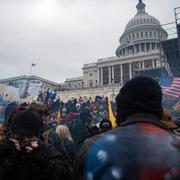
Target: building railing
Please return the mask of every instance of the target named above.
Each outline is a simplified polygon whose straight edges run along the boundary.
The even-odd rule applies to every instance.
[[[116,83],[118,84],[113,84],[101,85],[86,87],[68,87],[70,88],[66,87],[61,87],[57,89],[57,90],[61,92],[66,91],[82,90],[93,90],[101,88],[110,88],[110,87],[114,88],[122,86],[122,84],[120,83]]]

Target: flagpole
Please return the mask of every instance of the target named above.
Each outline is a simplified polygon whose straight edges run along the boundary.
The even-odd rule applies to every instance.
[[[30,67],[30,72],[29,76],[33,75],[32,74],[32,67],[35,67],[37,65],[31,62]]]
[[[24,93],[24,97],[26,97],[27,92],[29,84],[31,73],[32,75],[32,68],[35,64],[31,62],[30,67],[29,75],[26,77],[26,83]]]
[[[30,71],[29,76],[31,76],[32,72],[32,62],[30,65]]]

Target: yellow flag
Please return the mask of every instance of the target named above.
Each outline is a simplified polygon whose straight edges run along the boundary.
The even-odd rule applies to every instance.
[[[109,118],[110,123],[111,121],[112,127],[113,128],[117,127],[116,118],[115,118],[113,113],[112,110],[111,102],[109,98],[108,99],[108,104]]]
[[[57,118],[56,116],[57,120],[59,120],[61,119],[61,114],[60,109],[57,114]]]

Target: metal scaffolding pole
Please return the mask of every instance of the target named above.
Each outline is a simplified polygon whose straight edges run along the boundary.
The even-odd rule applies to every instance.
[[[180,7],[176,7],[175,9],[174,7],[175,20],[177,32],[178,42],[178,46],[179,58],[180,56]],[[180,59],[179,60],[180,62]]]

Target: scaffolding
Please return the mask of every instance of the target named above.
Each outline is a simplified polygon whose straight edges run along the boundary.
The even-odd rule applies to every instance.
[[[179,56],[180,58],[180,7],[176,7],[175,9],[174,7],[175,20],[177,33],[178,43]],[[180,59],[179,60],[180,62]]]
[[[175,22],[165,23],[167,24],[162,24],[159,28],[159,36],[160,54],[160,62],[163,64],[161,65],[166,67],[168,71],[170,76],[176,76],[180,77],[180,7],[176,7],[178,8],[174,8]],[[168,38],[167,40],[163,40],[162,37],[162,27],[168,34]],[[162,76],[164,76],[164,72],[162,72]]]

